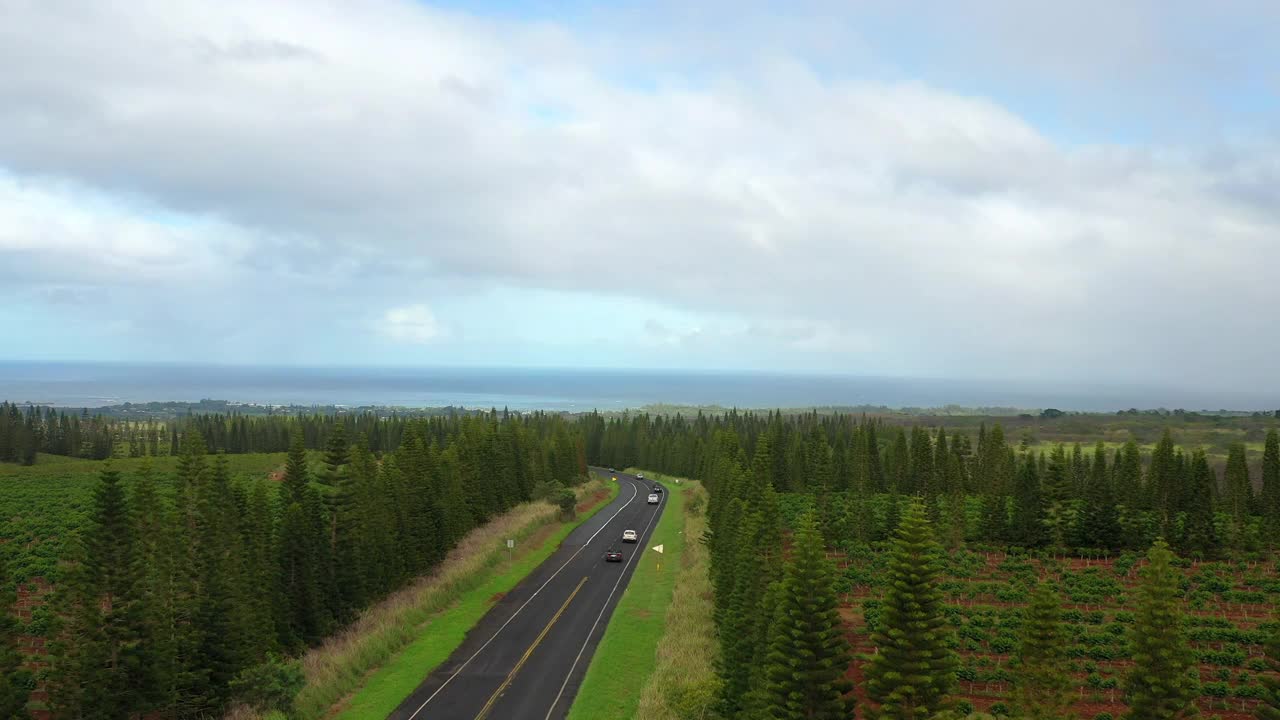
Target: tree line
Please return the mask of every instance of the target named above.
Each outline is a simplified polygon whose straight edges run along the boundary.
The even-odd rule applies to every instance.
[[[69,456],[102,459],[110,456],[113,450],[115,423],[99,416],[90,417],[87,410],[79,414],[34,406],[21,407],[14,403],[0,402],[0,461],[33,465],[39,452]]]
[[[862,679],[868,704],[857,715],[880,720],[917,720],[964,717],[970,709],[956,699],[958,657],[941,587],[944,544],[972,538],[1028,547],[1073,543],[1082,548],[1148,545],[1129,633],[1134,662],[1124,681],[1129,720],[1191,717],[1199,691],[1196,659],[1183,623],[1179,572],[1166,533],[1190,553],[1209,554],[1280,535],[1256,533],[1258,525],[1271,529],[1280,513],[1280,439],[1273,430],[1267,435],[1262,466],[1262,493],[1254,493],[1242,447],[1231,450],[1221,482],[1201,451],[1178,451],[1167,432],[1147,458],[1131,442],[1116,450],[1055,447],[1043,454],[1008,444],[999,425],[979,430],[976,440],[922,427],[888,429],[873,420],[731,413],[721,417],[585,419],[587,446],[608,464],[638,466],[701,479],[709,490],[707,545],[710,553],[714,621],[719,639],[717,716],[738,719],[847,719],[855,716],[851,651],[838,610],[835,567],[826,549],[847,542],[887,541],[889,579]],[[1059,594],[1049,578],[1036,587],[1021,624],[1011,717],[1059,720],[1072,717],[1072,680],[1066,671],[1069,643]],[[1269,674],[1257,716],[1265,720],[1280,720],[1280,625],[1267,644]],[[803,493],[816,499],[785,534],[782,506],[785,492]]]
[[[389,452],[397,448],[409,425],[428,416],[410,412],[379,415],[369,412],[344,414],[322,413],[301,413],[294,415],[254,415],[231,412],[192,413],[165,420],[140,420],[115,418],[82,410],[78,413],[49,407],[2,402],[0,406],[0,461],[32,465],[39,453],[85,458],[178,456],[184,436],[197,433],[210,453],[221,451],[232,454],[287,452],[295,433],[300,432],[307,449],[324,449],[330,435],[341,425],[349,437],[363,436],[372,452]],[[456,417],[485,414],[509,418],[512,414],[456,410],[445,415],[433,414],[429,418]]]
[[[104,464],[83,529],[71,540],[51,602],[53,619],[48,632],[49,666],[42,674],[54,718],[191,718],[216,716],[236,699],[287,704],[282,688],[298,689],[299,670],[279,659],[316,644],[355,618],[361,609],[434,567],[466,532],[556,481],[568,484],[586,476],[585,448],[579,428],[556,416],[500,417],[496,414],[405,422],[394,452],[376,453],[363,432],[351,437],[340,420],[329,424],[321,463],[309,463],[303,428],[294,426],[282,481],[234,481],[223,452],[212,454],[198,429],[184,432],[175,473],[163,478],[146,464],[130,479]],[[31,678],[10,674],[11,626],[0,623],[0,716],[21,717]]]
[[[1203,450],[1178,448],[1167,428],[1151,452],[1143,452],[1132,439],[1111,450],[1100,441],[1091,448],[1058,444],[1046,450],[1008,441],[1000,424],[980,425],[974,434],[920,426],[889,426],[875,419],[836,415],[731,412],[721,416],[605,418],[594,414],[582,419],[589,455],[615,465],[633,465],[691,477],[708,478],[717,436],[730,432],[742,455],[741,463],[763,463],[761,480],[780,493],[804,493],[816,498],[819,526],[825,535],[861,542],[888,539],[906,498],[919,496],[944,545],[953,546],[966,541],[1002,546],[1071,548],[1093,552],[1144,549],[1163,536],[1180,552],[1201,558],[1233,551],[1251,551],[1280,543],[1280,437],[1274,427],[1266,433],[1261,461],[1251,468],[1243,443],[1233,443],[1220,473]]]

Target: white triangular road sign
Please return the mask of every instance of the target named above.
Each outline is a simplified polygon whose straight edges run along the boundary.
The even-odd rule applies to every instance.
[[[652,549],[660,554],[664,553],[664,546],[665,545],[662,544],[655,546]]]

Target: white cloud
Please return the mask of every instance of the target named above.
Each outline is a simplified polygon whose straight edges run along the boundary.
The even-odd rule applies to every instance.
[[[443,335],[443,329],[430,308],[423,304],[416,304],[407,306],[388,309],[384,315],[381,329],[386,336],[396,341],[417,344],[426,344],[438,339]]]
[[[261,323],[298,318],[336,291],[366,308],[396,305],[395,289],[423,281],[465,294],[470,283],[648,299],[678,310],[687,323],[649,326],[646,340],[708,359],[761,346],[769,363],[825,364],[851,371],[1137,377],[1154,380],[1258,382],[1280,347],[1280,335],[1254,326],[1255,308],[1280,303],[1280,287],[1259,274],[1280,264],[1280,145],[1266,137],[1249,144],[1182,148],[1063,143],[996,99],[844,67],[813,69],[798,35],[763,52],[728,28],[707,52],[718,61],[696,74],[665,73],[654,86],[634,81],[636,58],[652,58],[668,69],[690,60],[644,27],[578,33],[555,25],[478,18],[399,0],[364,3],[169,0],[61,11],[55,2],[8,5],[0,39],[0,165],[22,180],[0,180],[0,255],[28,281],[61,287],[113,278],[166,285],[198,274],[201,283],[278,288]],[[408,344],[437,340],[443,331],[426,304],[388,310],[379,325],[386,336]],[[796,21],[786,32],[840,34],[817,23]],[[348,310],[352,334],[367,332],[368,311]],[[1130,58],[1107,35],[1101,57]],[[841,37],[824,37],[823,47],[842,48]],[[1168,55],[1153,39],[1142,52]],[[193,323],[215,316],[192,309]]]

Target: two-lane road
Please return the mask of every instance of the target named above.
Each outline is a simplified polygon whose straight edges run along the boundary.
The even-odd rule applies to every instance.
[[[395,720],[548,720],[565,717],[615,605],[621,595],[665,505],[666,493],[661,494],[659,505],[646,504],[652,482],[615,472],[621,487],[617,498],[571,533],[555,553],[499,601],[470,632],[460,647],[420,685],[389,717]],[[624,552],[623,563],[606,563],[603,555],[612,548]],[[621,534],[626,528],[639,532],[638,543],[622,543]]]

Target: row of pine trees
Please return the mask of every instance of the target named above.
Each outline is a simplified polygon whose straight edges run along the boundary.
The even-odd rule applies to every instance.
[[[578,428],[556,416],[507,417],[484,415],[407,422],[394,453],[374,453],[363,433],[350,442],[343,423],[330,427],[321,463],[310,463],[301,428],[293,434],[281,483],[233,479],[224,453],[210,454],[205,439],[195,430],[184,433],[175,473],[160,477],[148,465],[128,479],[106,464],[97,481],[89,514],[62,564],[54,594],[45,685],[54,718],[194,718],[218,716],[234,699],[258,697],[267,689],[297,682],[297,670],[278,660],[315,644],[354,619],[361,609],[435,566],[467,531],[530,497],[540,485],[575,482],[586,475],[585,448]],[[0,612],[0,717],[18,718],[33,683],[30,675],[18,673],[10,616]]]
[[[221,451],[229,454],[286,452],[299,432],[307,449],[322,450],[339,426],[349,437],[363,437],[373,453],[389,452],[397,448],[410,425],[427,414],[411,412],[397,413],[382,416],[369,412],[344,414],[250,415],[235,413],[192,413],[166,420],[132,420],[89,414],[87,408],[78,413],[47,407],[0,402],[0,461],[33,465],[38,453],[87,458],[178,456],[184,436],[189,433],[199,434],[210,453]],[[453,417],[492,413],[452,410],[447,413],[434,413],[429,417]]]
[[[727,417],[588,419],[587,444],[611,464],[629,464],[702,478],[712,496],[707,508],[715,623],[719,639],[717,715],[725,718],[843,720],[855,717],[851,653],[835,590],[836,568],[826,551],[847,541],[889,540],[888,587],[873,640],[877,650],[863,665],[862,690],[869,703],[856,716],[886,720],[923,720],[964,716],[955,698],[957,659],[941,593],[943,543],[961,522],[961,534],[1033,547],[1075,536],[1081,547],[1121,547],[1143,538],[1126,536],[1125,512],[1142,516],[1144,530],[1154,534],[1136,591],[1131,638],[1134,664],[1124,685],[1130,720],[1191,717],[1199,691],[1196,660],[1182,621],[1180,578],[1173,551],[1160,533],[1173,532],[1194,552],[1218,552],[1217,526],[1236,532],[1260,516],[1265,527],[1280,514],[1275,498],[1280,446],[1274,431],[1266,437],[1262,494],[1254,495],[1240,451],[1231,450],[1224,483],[1219,483],[1203,452],[1181,453],[1166,434],[1149,458],[1142,458],[1132,443],[1111,455],[1100,445],[1089,455],[1059,447],[1042,456],[1006,446],[1000,426],[980,431],[977,443],[920,428],[890,430],[887,443],[874,440],[882,429],[873,421],[849,427],[843,421],[731,414]],[[1050,577],[1035,589],[1023,623],[1012,697],[1013,717],[1041,720],[1071,719],[1074,682],[1066,672],[1068,646],[1060,597]],[[1266,647],[1272,673],[1263,679],[1267,694],[1257,712],[1262,720],[1280,720],[1280,629]],[[786,534],[779,490],[806,492],[817,500]],[[973,514],[948,512],[977,496],[979,526],[963,528]],[[846,429],[834,447],[824,436],[829,428]],[[792,474],[794,465],[819,472],[816,478]],[[848,442],[865,444],[852,454]]]
[[[111,456],[117,431],[114,423],[100,416],[90,417],[87,410],[79,414],[32,406],[23,407],[9,402],[0,402],[0,461],[30,465],[34,463],[39,452],[68,456],[103,459]]]

